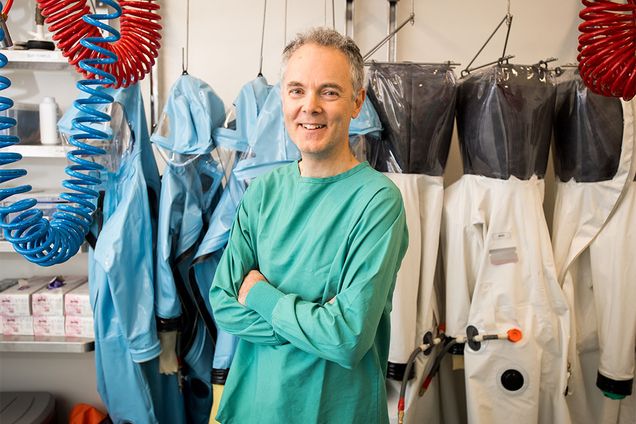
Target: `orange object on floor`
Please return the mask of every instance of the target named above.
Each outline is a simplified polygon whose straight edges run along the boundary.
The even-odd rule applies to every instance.
[[[69,424],[100,424],[104,423],[109,422],[108,415],[100,411],[91,405],[81,403],[74,406],[71,411],[69,417]]]

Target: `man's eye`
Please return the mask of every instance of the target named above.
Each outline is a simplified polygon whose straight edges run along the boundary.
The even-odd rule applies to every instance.
[[[323,96],[324,95],[327,97],[338,97],[339,95],[340,94],[336,91],[330,90],[323,92]]]
[[[302,90],[300,89],[290,89],[289,92],[290,95],[298,95],[302,94]]]

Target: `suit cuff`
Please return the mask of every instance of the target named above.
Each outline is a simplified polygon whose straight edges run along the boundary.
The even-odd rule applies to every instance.
[[[598,388],[604,392],[605,396],[615,399],[621,399],[632,394],[633,379],[623,380],[617,380],[607,377],[599,372],[598,371],[597,376],[596,384]],[[612,397],[617,396],[619,397]]]
[[[246,305],[253,310],[262,316],[267,322],[271,324],[273,311],[277,303],[285,295],[270,284],[263,281],[258,281],[250,290],[246,299]]]
[[[161,352],[161,348],[158,338],[157,341],[152,345],[140,348],[136,348],[129,346],[130,355],[132,360],[136,363],[143,363],[151,360],[158,357]]]

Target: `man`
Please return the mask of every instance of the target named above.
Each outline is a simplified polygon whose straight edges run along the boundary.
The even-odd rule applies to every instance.
[[[362,57],[353,41],[331,30],[317,29],[301,35],[284,49],[285,68],[281,88],[286,128],[301,153],[301,160],[279,168],[253,182],[246,192],[236,218],[229,243],[218,267],[210,293],[210,299],[218,327],[241,338],[226,384],[217,419],[223,423],[387,423],[385,376],[389,344],[391,299],[397,271],[406,249],[408,238],[400,192],[386,177],[355,159],[348,146],[348,123],[359,114],[364,98]]]

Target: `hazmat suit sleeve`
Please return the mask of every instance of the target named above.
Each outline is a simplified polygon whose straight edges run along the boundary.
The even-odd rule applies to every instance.
[[[335,297],[324,305],[303,300],[296,294],[285,294],[267,282],[258,282],[248,293],[246,304],[272,325],[274,331],[297,348],[350,369],[355,367],[372,346],[382,314],[390,312],[390,299],[399,267],[408,243],[408,236],[403,205],[399,195],[382,195],[386,190],[377,194],[367,206],[364,213],[348,237],[349,251],[341,277],[340,290]]]
[[[146,186],[141,173],[135,172],[136,183],[134,189],[127,193],[128,198],[121,201],[119,206],[102,230],[96,244],[94,259],[108,277],[114,311],[113,315],[118,317],[122,332],[128,344],[133,361],[139,363],[148,361],[158,356],[161,351],[155,324],[154,302],[152,232]]]
[[[245,276],[251,270],[258,268],[256,256],[251,235],[250,217],[243,201],[239,207],[235,221],[232,228],[229,241],[218,266],[210,291],[210,301],[213,311],[216,324],[223,330],[252,343],[260,344],[275,345],[286,343],[286,341],[275,333],[271,325],[256,312],[240,304],[237,299],[239,290]],[[244,197],[245,201],[251,191],[248,187]]]
[[[164,319],[174,319],[179,317],[182,313],[181,306],[177,292],[172,266],[175,248],[173,243],[175,228],[183,219],[183,212],[178,208],[174,208],[175,199],[175,195],[169,191],[175,188],[165,185],[162,188],[161,199],[171,199],[169,204],[161,205],[159,212],[158,237],[159,242],[157,246],[157,269],[155,303],[157,316]]]

